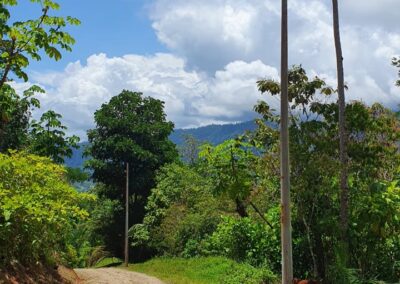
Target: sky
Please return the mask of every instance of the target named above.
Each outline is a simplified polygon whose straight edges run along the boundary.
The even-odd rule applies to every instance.
[[[30,79],[28,84],[18,84],[17,88],[21,90],[31,84],[37,84],[45,88],[47,94],[39,95],[42,105],[41,111],[35,111],[34,116],[50,108],[62,114],[70,133],[77,134],[85,141],[87,130],[94,127],[93,115],[95,110],[125,89],[139,92],[165,101],[165,109],[168,119],[174,122],[177,128],[196,127],[214,123],[225,123],[251,120],[255,115],[253,107],[258,100],[265,99],[277,110],[280,100],[261,95],[257,90],[256,81],[262,78],[279,79],[280,41],[280,1],[276,0],[58,0],[61,7],[59,14],[77,17],[83,22],[80,26],[67,29],[77,41],[71,53],[63,53],[63,59],[57,62],[47,59],[32,63],[28,70]],[[394,86],[398,71],[391,65],[391,57],[400,54],[399,0],[341,0],[340,5],[341,33],[344,58],[345,80],[349,88],[346,94],[348,100],[359,99],[368,104],[379,102],[395,110],[400,102],[400,88]],[[331,86],[336,86],[336,71],[332,24],[331,0],[289,0],[289,64],[302,64],[310,76],[318,76],[326,80]],[[40,13],[31,6],[23,4],[15,12],[16,17],[25,18]]]

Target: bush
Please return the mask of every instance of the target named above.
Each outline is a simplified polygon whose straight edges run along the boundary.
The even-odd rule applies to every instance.
[[[239,264],[241,265],[236,265],[232,267],[232,269],[228,272],[226,276],[221,279],[220,284],[236,284],[240,283],[253,284],[260,284],[279,283],[277,276],[267,268],[264,267],[260,268],[256,268],[250,265],[246,264]]]
[[[280,244],[279,233],[271,229],[263,223],[259,223],[254,221],[249,218],[236,218],[225,216],[222,220],[217,229],[208,240],[210,253],[214,255],[222,255],[238,261],[244,261],[255,266],[261,266],[266,265],[272,268],[279,269],[280,265]]]
[[[152,191],[146,206],[146,214],[144,218],[143,224],[137,224],[130,228],[130,234],[133,246],[146,246],[161,255],[165,254],[176,256],[183,256],[187,257],[199,255],[201,250],[201,241],[211,235],[220,221],[221,209],[225,207],[226,202],[222,202],[213,196],[210,187],[210,180],[204,178],[192,168],[184,165],[176,164],[170,164],[161,169],[157,176],[157,185]]]
[[[7,264],[14,260],[23,263],[32,263],[38,261],[48,261],[53,259],[58,252],[68,251],[72,254],[71,250],[65,247],[65,237],[75,221],[87,217],[88,213],[77,205],[81,200],[92,199],[93,195],[77,193],[68,183],[65,177],[66,172],[64,167],[54,164],[50,159],[22,153],[13,152],[9,155],[0,154],[0,261]]]

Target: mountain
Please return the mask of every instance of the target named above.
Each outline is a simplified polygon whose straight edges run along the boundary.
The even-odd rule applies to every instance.
[[[170,136],[170,140],[176,144],[176,145],[180,146],[184,143],[184,139],[185,135],[191,135],[197,140],[204,142],[208,142],[214,145],[219,144],[228,139],[234,138],[242,134],[246,131],[251,131],[255,130],[257,126],[254,121],[243,122],[234,124],[214,125],[210,125],[202,127],[189,129],[176,129]]]
[[[88,157],[83,157],[83,153],[85,149],[89,144],[89,142],[82,142],[78,145],[81,146],[77,149],[72,149],[73,153],[71,158],[65,158],[65,165],[68,167],[76,168],[83,167],[84,161],[88,159]]]
[[[191,135],[197,140],[204,142],[208,142],[214,145],[219,144],[228,139],[234,138],[242,134],[247,131],[254,131],[257,127],[255,121],[249,121],[245,122],[237,123],[233,124],[215,125],[210,125],[202,127],[197,128],[185,129],[177,129],[170,135],[169,139],[179,147],[184,143],[184,137],[187,135]],[[89,143],[87,142],[82,142],[79,149],[73,149],[73,157],[65,159],[66,166],[71,167],[82,167],[84,162],[88,158],[82,158],[82,156],[84,149]]]

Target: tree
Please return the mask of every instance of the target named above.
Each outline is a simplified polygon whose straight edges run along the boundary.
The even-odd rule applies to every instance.
[[[179,152],[182,160],[187,163],[191,166],[195,165],[198,159],[199,149],[202,143],[198,140],[192,135],[188,134],[184,134],[183,136],[184,144],[180,147],[179,148]]]
[[[146,205],[146,215],[143,220],[143,223],[134,225],[130,230],[134,246],[141,246],[151,250],[161,255],[165,254],[178,256],[185,255],[193,256],[197,250],[198,253],[205,238],[214,231],[224,210],[228,207],[227,202],[222,199],[218,199],[213,195],[212,182],[211,177],[204,176],[197,172],[196,168],[180,163],[173,163],[163,166],[158,172],[156,178],[157,185],[152,189]]]
[[[287,0],[282,0],[281,37],[281,119],[280,124],[281,166],[281,229],[282,251],[282,283],[287,284],[292,283],[293,279],[292,247],[290,205],[290,190],[289,147],[288,114],[288,6]]]
[[[63,116],[53,111],[46,111],[41,117],[39,121],[33,120],[31,124],[30,141],[31,142],[29,147],[31,152],[41,156],[49,157],[55,162],[60,164],[64,163],[64,157],[72,157],[72,148],[79,149],[78,143],[80,139],[76,136],[67,137],[65,131],[68,128],[62,124],[60,120]]]
[[[399,68],[400,69],[400,57],[396,58],[396,57],[392,59],[392,65]],[[400,87],[400,79],[396,80],[396,85]],[[399,77],[400,78],[400,71],[399,69],[398,75]]]
[[[333,23],[336,57],[337,66],[338,94],[339,118],[339,151],[341,172],[340,177],[340,211],[341,229],[343,245],[347,247],[348,239],[349,211],[349,200],[348,177],[348,172],[347,165],[348,161],[347,146],[347,139],[345,109],[346,109],[345,96],[344,71],[343,70],[343,58],[341,45],[340,32],[338,0],[332,0],[333,10]],[[344,248],[346,253],[347,248]]]
[[[309,79],[304,69],[300,66],[293,66],[288,72],[288,107],[301,113],[304,117],[304,119],[313,119],[314,115],[310,111],[310,106],[314,102],[314,98],[317,93],[330,94],[333,92],[332,88],[326,85],[324,81],[317,77]],[[263,144],[270,145],[274,145],[275,131],[271,128],[270,124],[280,120],[279,118],[272,114],[272,110],[266,102],[262,101],[255,106],[255,110],[262,115],[266,123],[265,125],[260,124],[257,137],[257,139],[262,141]],[[290,128],[290,143],[291,141],[290,155],[297,157],[292,160],[292,175],[294,175],[295,182],[293,187],[295,191],[299,183],[298,179],[298,172],[296,167],[298,158],[296,155],[300,145],[304,144],[301,139],[296,139],[297,137],[296,125],[302,119],[297,119],[296,114],[292,114]],[[259,90],[263,93],[267,93],[273,96],[279,95],[281,92],[281,87],[280,83],[270,79],[265,79],[257,82]],[[300,207],[304,199],[296,200],[296,194],[295,196],[296,204]],[[298,152],[308,152],[306,146]],[[275,154],[271,151],[266,154],[267,155]]]
[[[124,90],[119,95],[112,98],[109,103],[103,105],[95,113],[96,128],[88,131],[89,146],[86,152],[93,158],[87,162],[87,166],[93,171],[92,177],[96,182],[100,182],[106,185],[99,194],[100,198],[106,198],[122,202],[124,196],[125,180],[125,165],[129,163],[130,180],[129,187],[131,208],[130,213],[130,226],[135,223],[141,222],[144,214],[144,206],[151,189],[155,184],[154,179],[156,171],[163,165],[176,160],[178,156],[175,146],[168,138],[174,127],[173,123],[166,120],[166,116],[163,110],[163,102],[150,97],[143,97],[142,93],[133,92]],[[114,217],[114,221],[109,227],[109,238],[106,244],[111,251],[118,255],[122,254],[122,236],[124,219],[119,211]]]
[[[214,181],[215,187],[215,193],[218,195],[225,195],[233,201],[236,205],[236,212],[242,217],[247,217],[248,213],[246,209],[249,197],[252,190],[255,185],[256,179],[255,167],[258,162],[258,157],[252,152],[256,149],[250,144],[242,141],[238,138],[236,139],[226,140],[226,141],[214,147],[208,144],[201,147],[202,148],[199,156],[205,163],[206,171]]]
[[[28,76],[23,69],[28,66],[31,59],[36,60],[41,60],[41,55],[45,54],[51,58],[57,60],[61,59],[61,49],[71,51],[71,45],[74,44],[74,40],[69,33],[63,30],[69,25],[79,25],[80,23],[78,19],[71,17],[67,17],[51,16],[51,12],[59,9],[60,5],[51,0],[36,0],[31,2],[40,5],[36,6],[41,9],[41,15],[37,18],[20,21],[10,22],[11,18],[10,9],[18,5],[19,1],[15,0],[2,0],[0,3],[0,10],[1,14],[0,21],[0,32],[1,36],[0,45],[0,51],[1,55],[0,62],[0,90],[3,88],[4,84],[10,80],[11,74],[25,81],[28,81]]]
[[[44,92],[40,87],[33,86],[24,91],[22,98],[16,94],[15,90],[8,85],[3,87],[3,92],[0,96],[0,152],[5,152],[9,149],[20,149],[26,146],[28,141],[29,123],[31,115],[31,109],[34,107],[38,108],[40,105],[39,101],[34,96],[35,92]]]
[[[378,104],[368,106],[356,101],[346,105],[346,125],[349,135],[348,143],[350,192],[353,206],[348,211],[353,220],[349,227],[349,263],[343,263],[340,257],[341,249],[340,221],[337,217],[340,211],[340,192],[336,189],[340,183],[339,135],[339,109],[337,103],[324,102],[318,94],[333,95],[335,91],[319,78],[309,79],[302,67],[294,67],[289,72],[289,101],[293,110],[290,127],[290,142],[292,193],[294,205],[293,216],[293,236],[295,240],[295,273],[300,277],[307,277],[305,272],[318,279],[322,279],[330,283],[350,283],[348,279],[341,282],[337,277],[348,277],[347,264],[357,269],[364,279],[376,275],[390,282],[397,280],[395,268],[387,263],[400,258],[399,251],[394,248],[398,242],[398,217],[400,213],[399,206],[392,203],[400,196],[397,187],[399,157],[397,142],[400,136],[399,123],[394,113]],[[279,83],[271,80],[263,80],[259,82],[260,90],[277,96],[280,92]],[[261,101],[256,108],[268,122],[276,121],[268,105]],[[262,141],[270,141],[274,130],[266,131],[270,124],[265,123],[255,136]],[[274,157],[277,153],[271,148],[265,155]],[[373,255],[380,256],[378,261]]]
[[[61,57],[61,50],[70,51],[73,44],[74,40],[69,33],[65,32],[65,28],[69,25],[78,25],[80,21],[75,18],[69,17],[51,16],[52,12],[59,9],[59,5],[55,2],[51,0],[31,0],[32,5],[37,5],[31,7],[32,11],[37,7],[41,15],[36,18],[11,22],[16,17],[12,17],[11,12],[18,8],[19,0],[0,0],[0,7],[0,106],[0,152],[9,148],[18,149],[26,142],[28,125],[30,117],[30,112],[32,107],[39,107],[39,101],[31,96],[38,92],[45,92],[41,88],[34,86],[28,89],[21,98],[8,83],[10,81],[15,78],[28,81],[28,76],[24,68],[29,66],[30,60],[35,60],[40,61],[42,56],[46,55],[58,61]]]

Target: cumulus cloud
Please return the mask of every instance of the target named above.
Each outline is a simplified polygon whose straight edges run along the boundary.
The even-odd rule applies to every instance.
[[[66,124],[70,126],[71,131],[85,138],[85,130],[93,127],[93,112],[113,96],[118,94],[124,89],[142,92],[147,96],[151,96],[163,100],[168,118],[174,122],[177,127],[192,127],[214,123],[222,123],[245,120],[253,117],[252,108],[260,97],[256,87],[256,80],[265,76],[278,78],[278,71],[274,68],[266,65],[259,61],[250,62],[236,61],[231,63],[211,77],[201,72],[187,71],[184,60],[170,54],[158,54],[151,56],[128,55],[121,57],[110,58],[103,54],[90,56],[84,65],[79,62],[69,64],[64,71],[59,73],[39,74],[34,75],[34,81],[45,87],[47,93],[40,97],[44,109],[51,108],[63,114]]]
[[[400,1],[396,0],[371,0],[367,1],[363,0],[353,0],[349,1],[341,1],[341,6],[343,13],[344,20],[349,23],[353,25],[375,27],[379,28],[383,28],[389,31],[399,31],[399,27],[398,23],[399,21]]]
[[[280,39],[280,2],[275,0],[154,0],[148,14],[158,39],[169,49],[169,53],[142,56],[134,54],[111,58],[103,54],[92,55],[84,62],[71,63],[60,73],[35,74],[34,80],[44,86],[49,93],[42,96],[43,105],[61,112],[74,131],[84,137],[85,130],[93,126],[93,112],[123,89],[136,90],[165,101],[168,118],[176,123],[176,127],[192,127],[206,124],[245,120],[253,116],[252,107],[261,96],[257,91],[255,82],[262,77],[278,78]],[[400,89],[395,87],[396,71],[390,64],[392,56],[400,53],[400,27],[397,22],[400,1],[396,0],[341,1],[341,28],[346,80],[349,87],[347,99],[360,99],[367,103],[378,101],[394,108],[400,101]],[[290,64],[301,64],[313,75],[319,75],[334,86],[336,75],[330,0],[290,0],[289,4],[290,30]],[[271,98],[270,103],[276,107],[277,101]]]
[[[219,0],[215,1],[185,0],[172,1],[164,0],[156,0],[151,13],[154,28],[160,41],[164,43],[176,54],[186,59],[189,66],[194,66],[211,74],[233,61],[240,60],[248,61],[261,60],[271,66],[279,66],[280,2],[272,0]],[[345,70],[350,89],[348,95],[350,99],[362,99],[367,102],[379,100],[387,105],[392,105],[399,101],[398,92],[393,92],[392,83],[395,79],[395,73],[390,64],[391,58],[400,52],[400,29],[397,12],[400,8],[400,0],[373,0],[369,1],[353,0],[351,1],[341,1],[341,28]],[[311,69],[334,78],[336,65],[332,26],[331,0],[291,0],[289,4],[289,47],[291,64],[302,64],[307,69]],[[368,82],[375,81],[373,89]],[[375,95],[371,90],[380,90]]]

